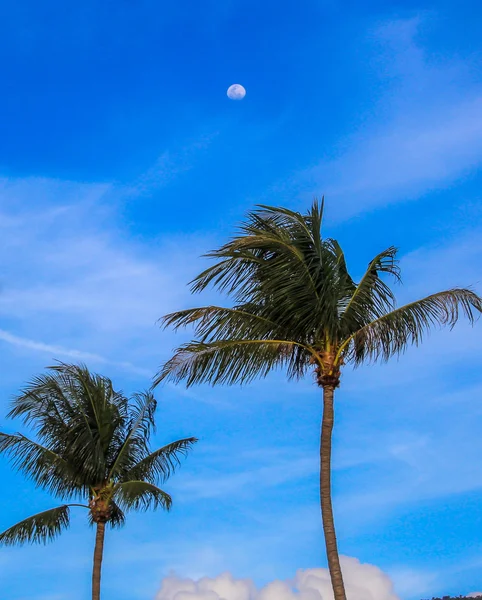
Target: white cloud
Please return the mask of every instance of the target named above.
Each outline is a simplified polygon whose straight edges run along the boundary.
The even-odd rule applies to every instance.
[[[332,600],[333,596],[328,569],[323,568],[299,570],[292,581],[275,580],[260,588],[256,587],[250,579],[235,579],[231,573],[224,573],[214,578],[204,577],[198,580],[177,578],[174,574],[165,578],[155,600]],[[342,569],[344,576],[348,600],[397,600],[390,578],[377,567],[369,564],[363,564],[355,558],[341,557]]]
[[[180,579],[174,576],[167,577],[163,580],[161,589],[155,600],[216,600],[220,599],[229,600],[250,600],[255,590],[253,583],[249,580],[244,579],[235,579],[230,573],[225,573],[215,578],[202,578],[197,581],[190,579]]]

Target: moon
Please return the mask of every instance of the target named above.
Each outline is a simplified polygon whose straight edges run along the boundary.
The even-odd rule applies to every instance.
[[[241,100],[245,97],[246,93],[246,91],[244,87],[240,84],[234,84],[229,87],[227,91],[227,95],[230,99],[235,100]]]

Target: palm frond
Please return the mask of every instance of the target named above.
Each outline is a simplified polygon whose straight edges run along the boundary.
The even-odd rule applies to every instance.
[[[69,524],[69,505],[63,505],[61,506],[38,513],[20,522],[6,530],[0,534],[0,544],[9,545],[23,544],[27,542],[34,543],[45,543],[56,538]]]
[[[386,273],[391,275],[400,282],[400,271],[396,257],[397,251],[396,247],[390,247],[376,256],[369,264],[367,269],[361,280],[356,286],[350,296],[340,302],[340,312],[342,328],[347,332],[351,333],[389,312],[395,307],[395,298],[391,289],[380,277],[380,273]]]
[[[281,236],[297,248],[299,255],[307,269],[311,273],[311,267],[318,262],[323,253],[323,242],[321,234],[324,206],[324,197],[320,202],[315,198],[310,209],[306,215],[286,208],[263,205],[258,205],[258,210],[252,213],[260,224],[261,231],[275,224],[274,231],[275,235]],[[249,233],[249,226],[242,230]],[[248,214],[248,223],[253,219]],[[316,277],[311,280],[316,283]]]
[[[110,480],[126,470],[148,454],[148,446],[151,432],[155,431],[154,415],[158,403],[151,392],[141,392],[133,395],[129,409],[129,420],[120,447],[113,458],[107,479]]]
[[[10,459],[14,467],[22,471],[40,486],[50,491],[61,498],[68,498],[83,492],[84,486],[74,471],[71,464],[52,450],[33,441],[21,434],[8,434],[0,432],[0,453],[5,453]]]
[[[196,335],[203,340],[210,339],[225,339],[236,338],[240,339],[261,338],[268,335],[280,326],[268,318],[254,312],[257,307],[247,304],[230,308],[211,306],[188,309],[169,314],[162,318],[163,327],[171,327],[175,330],[191,325],[195,326]]]
[[[34,426],[39,435],[43,438],[48,439],[50,435],[57,436],[67,432],[69,428],[68,421],[75,416],[75,412],[64,390],[60,385],[58,379],[50,374],[43,374],[32,379],[13,400],[11,409],[7,416],[9,418],[20,418],[28,426]]]
[[[243,303],[251,300],[252,282],[257,281],[275,290],[303,294],[311,305],[318,296],[317,282],[312,271],[313,255],[322,249],[320,230],[321,224],[321,211],[319,205],[315,203],[312,212],[311,218],[306,219],[299,213],[286,209],[263,206],[248,214],[246,221],[241,227],[241,233],[218,250],[208,253],[208,257],[218,259],[218,263],[206,270],[191,282],[193,292],[198,292],[211,285],[234,296],[237,303]],[[271,273],[271,280],[262,274],[268,267]]]
[[[198,293],[211,286],[229,295],[235,291],[245,290],[249,289],[247,282],[244,286],[239,283],[243,281],[248,282],[251,276],[255,274],[257,266],[261,265],[263,261],[250,251],[241,251],[232,249],[229,244],[217,250],[206,254],[207,258],[219,259],[217,263],[203,271],[194,279],[190,283],[192,293]]]
[[[171,359],[164,364],[154,381],[154,386],[166,379],[178,382],[185,380],[187,386],[197,383],[224,384],[245,384],[259,376],[264,377],[275,368],[283,366],[287,367],[289,377],[301,377],[305,372],[312,354],[309,347],[290,340],[268,339],[255,340],[233,339],[213,342],[192,342],[181,346]]]
[[[117,484],[114,488],[114,497],[117,503],[125,512],[132,509],[140,510],[157,509],[159,506],[168,511],[171,508],[172,502],[170,495],[154,485],[145,481],[140,481],[133,480]]]
[[[123,481],[136,480],[148,481],[154,483],[158,481],[166,481],[174,472],[181,463],[181,458],[187,455],[189,451],[198,440],[194,437],[190,437],[172,442],[152,452],[129,469],[123,476]]]
[[[243,227],[243,231],[250,231],[253,226],[259,226],[262,231],[270,225],[274,226],[272,230],[276,232],[283,231],[287,232],[290,237],[294,229],[303,231],[306,236],[312,238],[317,235],[321,229],[321,225],[324,203],[324,198],[320,204],[315,198],[307,217],[296,211],[282,207],[277,207],[261,204],[257,205],[256,210],[248,214],[248,225]]]
[[[433,326],[442,326],[447,325],[452,329],[462,313],[472,324],[482,311],[482,299],[472,290],[455,288],[450,290],[437,293],[394,310],[368,324],[349,337],[340,349],[340,355],[344,354],[357,365],[366,360],[387,360],[393,355],[403,352],[409,344],[418,345]]]

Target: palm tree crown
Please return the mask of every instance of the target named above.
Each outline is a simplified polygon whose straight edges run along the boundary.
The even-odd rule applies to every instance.
[[[110,379],[90,373],[85,366],[60,364],[50,368],[47,374],[36,377],[13,402],[9,417],[19,417],[35,431],[37,442],[20,433],[12,434],[0,433],[0,450],[11,459],[15,467],[22,471],[38,485],[65,502],[60,506],[34,515],[16,524],[0,534],[0,543],[9,545],[27,542],[45,542],[56,537],[69,523],[70,507],[77,506],[88,509],[89,519],[97,528],[93,578],[93,598],[100,598],[100,574],[105,524],[115,527],[123,525],[127,511],[161,507],[169,511],[172,502],[170,495],[158,487],[158,483],[165,480],[172,474],[179,462],[197,440],[193,437],[178,440],[151,452],[149,446],[150,436],[155,427],[154,418],[156,400],[151,392],[138,393],[129,398],[114,390]]]
[[[155,399],[151,392],[139,393],[129,399],[113,389],[112,382],[105,377],[89,373],[86,367],[62,364],[50,368],[51,372],[35,378],[14,401],[8,417],[20,417],[26,425],[33,426],[38,441],[34,441],[20,433],[12,434],[0,433],[0,451],[9,455],[15,466],[42,487],[63,500],[87,499],[92,521],[103,519],[113,527],[124,524],[126,512],[132,509],[171,508],[171,497],[155,485],[161,480],[166,480],[179,463],[179,458],[196,442],[195,438],[181,439],[151,452],[149,448],[150,435],[154,428]],[[69,508],[67,504],[28,519],[0,534],[0,543],[11,544],[26,541],[46,541],[68,524]]]
[[[194,324],[196,339],[182,346],[162,368],[155,383],[167,378],[188,383],[245,383],[280,366],[287,367],[288,377],[301,377],[313,366],[319,377],[330,378],[338,385],[340,366],[347,363],[358,365],[369,360],[386,360],[413,344],[418,345],[427,331],[435,324],[454,326],[461,312],[471,321],[482,308],[482,301],[472,290],[456,288],[433,294],[423,299],[397,308],[392,290],[382,279],[384,273],[400,280],[395,247],[390,247],[374,257],[360,281],[356,283],[349,274],[342,249],[335,239],[323,239],[321,235],[323,203],[315,202],[306,216],[286,209],[262,206],[250,214],[240,229],[240,234],[219,249],[207,254],[218,261],[192,281],[192,291],[199,292],[211,284],[232,297],[235,304],[232,308],[210,306],[179,311],[163,317],[164,324],[176,328]]]

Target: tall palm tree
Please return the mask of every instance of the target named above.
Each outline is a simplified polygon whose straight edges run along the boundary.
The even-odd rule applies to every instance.
[[[54,538],[69,525],[70,507],[79,507],[87,510],[89,520],[96,528],[92,581],[92,600],[99,600],[105,529],[107,524],[112,527],[123,526],[128,510],[170,509],[172,501],[170,496],[157,486],[159,480],[165,481],[179,464],[181,456],[186,454],[197,440],[193,437],[178,440],[153,451],[149,449],[150,434],[155,430],[154,415],[157,403],[151,392],[136,393],[130,399],[113,389],[111,379],[89,372],[86,366],[61,364],[50,368],[48,373],[37,377],[14,399],[9,418],[19,417],[35,431],[38,442],[20,433],[12,434],[0,433],[0,451],[8,455],[16,468],[22,471],[40,487],[46,489],[61,500],[74,501],[36,514],[16,524],[0,534],[0,543],[10,545],[32,542],[46,542]]]
[[[181,346],[162,367],[155,380],[155,385],[166,379],[176,382],[185,380],[188,386],[197,383],[226,384],[245,383],[281,367],[285,367],[289,378],[300,378],[311,370],[323,392],[323,411],[320,441],[320,501],[328,564],[336,600],[345,600],[345,590],[339,562],[331,499],[331,449],[334,418],[334,393],[339,384],[342,367],[350,363],[355,366],[378,359],[385,360],[403,351],[411,344],[418,345],[431,326],[454,325],[461,312],[471,321],[482,309],[482,301],[473,291],[456,288],[437,293],[397,308],[393,293],[381,276],[388,275],[400,280],[395,248],[391,247],[374,257],[362,278],[356,283],[349,274],[342,249],[334,239],[322,239],[321,231],[323,204],[315,201],[306,215],[281,208],[262,206],[250,213],[234,239],[206,256],[216,260],[215,264],[203,272],[191,282],[193,292],[200,292],[210,285],[230,295],[235,305],[231,308],[209,306],[172,313],[163,318],[164,326],[195,326],[195,340]]]

